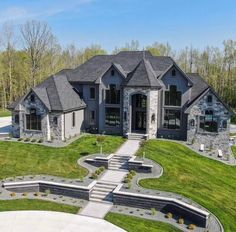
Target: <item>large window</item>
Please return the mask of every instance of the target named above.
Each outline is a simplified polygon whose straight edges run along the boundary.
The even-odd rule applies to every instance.
[[[212,110],[206,110],[205,112],[205,116],[200,116],[199,129],[200,132],[218,132],[218,117],[214,115]]]
[[[120,108],[113,108],[107,107],[105,111],[105,124],[108,126],[119,126],[120,124]]]
[[[119,91],[116,87],[116,85],[112,84],[110,85],[108,90],[106,90],[106,103],[109,104],[120,104],[120,89]]]
[[[170,85],[170,89],[169,91],[165,91],[165,105],[177,106],[181,106],[181,91],[177,91],[177,87],[174,85]]]
[[[173,110],[167,109],[165,110],[164,121],[164,128],[169,129],[180,129],[180,114],[181,116],[180,110]]]
[[[41,130],[41,116],[36,114],[36,110],[35,109],[31,109],[30,112],[30,114],[26,114],[26,129],[29,130]]]
[[[147,103],[147,97],[145,95],[141,94],[136,94],[135,106],[138,108],[145,108]]]

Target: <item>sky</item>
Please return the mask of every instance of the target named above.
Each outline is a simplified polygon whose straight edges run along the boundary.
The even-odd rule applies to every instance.
[[[187,46],[191,46],[202,49],[208,45],[221,47],[223,40],[230,39],[236,39],[236,0],[0,0],[0,27],[5,21],[9,21],[17,27],[24,23],[27,20],[38,20],[45,21],[49,24],[60,43],[64,46],[73,43],[79,47],[84,47],[93,44],[99,44],[108,51],[112,51],[115,46],[124,46],[126,42],[133,40],[138,40],[140,44],[140,49],[155,42],[170,43],[173,49],[178,50]]]

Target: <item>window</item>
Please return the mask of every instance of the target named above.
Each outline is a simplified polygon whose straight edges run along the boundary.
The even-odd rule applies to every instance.
[[[120,90],[118,90],[116,89],[116,85],[112,84],[110,85],[108,90],[106,90],[106,94],[105,101],[107,104],[120,104]]]
[[[222,123],[222,127],[223,129],[227,129],[227,120],[223,120]]]
[[[90,99],[95,99],[95,88],[94,87],[90,87]]]
[[[192,129],[195,125],[195,120],[193,119],[192,118],[189,122],[190,129],[191,127]]]
[[[26,129],[29,130],[41,130],[41,116],[36,114],[36,110],[35,109],[31,109],[30,112],[30,114],[26,114]]]
[[[72,127],[75,127],[75,112],[73,112],[72,115]]]
[[[30,99],[31,102],[35,102],[35,95],[33,94],[31,94]]]
[[[114,70],[111,70],[111,76],[114,76],[115,73]]]
[[[16,114],[14,120],[16,124],[19,124],[19,116],[20,115]]]
[[[105,113],[105,124],[108,126],[120,126],[120,108],[106,108]]]
[[[145,108],[147,103],[147,97],[145,95],[141,94],[137,94],[136,97],[136,101],[135,106],[139,108]]]
[[[90,111],[89,115],[90,113],[89,117],[90,121],[90,125],[94,125],[95,123],[95,111],[91,110],[93,111]]]
[[[170,85],[170,89],[169,91],[165,91],[165,105],[177,106],[181,106],[181,91],[177,91],[177,86],[173,85]]]
[[[216,132],[214,133],[218,132],[218,117],[214,115],[212,110],[206,110],[205,112],[205,116],[200,116],[199,128],[199,132]]]
[[[54,125],[58,125],[58,117],[53,117],[53,123]]]
[[[210,95],[207,96],[207,101],[208,103],[212,103],[212,96]]]
[[[167,109],[165,110],[164,121],[164,128],[169,129],[180,129],[180,114],[181,116],[180,110],[171,110]]]
[[[176,70],[174,69],[172,69],[172,76],[176,76]]]

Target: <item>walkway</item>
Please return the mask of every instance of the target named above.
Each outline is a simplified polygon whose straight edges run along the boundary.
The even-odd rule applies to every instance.
[[[79,214],[93,217],[98,218],[104,218],[105,215],[109,212],[113,205],[112,202],[112,192],[116,186],[122,182],[126,175],[127,175],[128,171],[124,169],[118,169],[116,170],[106,170],[92,190],[90,198],[90,202],[83,208]],[[138,140],[127,140],[114,155],[117,157],[132,156],[136,153],[140,146],[140,141]]]
[[[0,137],[3,136],[8,135],[11,131],[11,117],[0,117]]]
[[[46,211],[12,211],[10,212],[0,212],[0,227],[1,232],[54,232],[76,232],[80,231],[85,232],[104,232],[108,231],[115,232],[122,232],[126,231],[104,220],[99,219],[90,217],[75,215],[66,213]]]

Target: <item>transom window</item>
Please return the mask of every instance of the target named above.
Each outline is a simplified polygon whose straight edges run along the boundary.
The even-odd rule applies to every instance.
[[[105,110],[105,124],[108,126],[120,126],[120,108],[113,108],[107,107]]]
[[[30,112],[30,114],[26,114],[26,129],[29,130],[39,130],[40,132],[41,128],[41,116],[36,114],[36,110],[35,109],[31,109]]]
[[[107,104],[120,104],[120,90],[117,89],[115,84],[111,84],[110,86],[109,84],[109,89],[106,90],[106,94],[105,101]]]
[[[180,129],[180,117],[181,115],[180,110],[173,110],[167,109],[165,110],[164,121],[164,128],[169,129]]]
[[[205,116],[200,116],[199,129],[200,132],[216,132],[214,133],[218,132],[218,116],[214,116],[214,114],[213,110],[206,110],[205,112]]]
[[[177,86],[173,85],[170,85],[170,89],[169,91],[165,91],[165,105],[177,106],[181,106],[181,91],[177,91]]]

